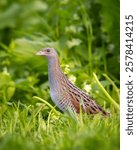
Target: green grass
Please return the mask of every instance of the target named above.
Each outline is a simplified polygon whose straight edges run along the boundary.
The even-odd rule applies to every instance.
[[[100,115],[93,116],[89,116],[82,114],[78,115],[74,114],[67,114],[69,113],[63,114],[58,111],[58,114],[51,110],[47,116],[43,117],[43,112],[45,109],[45,105],[41,103],[35,108],[32,106],[26,106],[19,103],[18,105],[12,104],[9,106],[5,105],[5,113],[1,114],[0,121],[0,150],[7,150],[9,149],[14,150],[19,149],[24,150],[28,149],[33,150],[37,149],[41,150],[48,149],[53,150],[51,149],[60,150],[87,150],[91,149],[104,150],[119,150],[119,116],[116,114],[108,118],[105,118]]]

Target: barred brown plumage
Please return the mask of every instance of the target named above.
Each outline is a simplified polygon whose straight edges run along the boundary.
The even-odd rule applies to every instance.
[[[54,48],[44,48],[37,53],[37,55],[42,55],[47,57],[48,59],[48,73],[50,89],[50,94],[53,101],[62,111],[66,111],[69,108],[74,111],[78,113],[80,112],[80,109],[84,112],[88,114],[94,114],[101,113],[105,116],[109,116],[109,113],[107,112],[95,102],[92,98],[79,88],[74,85],[70,82],[62,71],[60,67],[60,65],[57,52],[56,51]]]

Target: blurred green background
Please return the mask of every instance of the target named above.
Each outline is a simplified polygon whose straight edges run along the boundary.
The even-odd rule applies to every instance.
[[[38,50],[44,47],[53,47],[57,49],[62,69],[71,81],[97,99],[98,103],[110,111],[115,116],[119,113],[106,95],[101,89],[93,76],[93,72],[96,74],[100,83],[117,104],[119,104],[119,77],[120,73],[119,67],[120,39],[119,35],[120,29],[119,23],[120,19],[120,4],[119,0],[109,1],[111,0],[40,0],[1,0],[0,3],[0,124],[2,130],[0,132],[0,148],[6,149],[4,143],[9,142],[14,143],[12,148],[16,150],[15,143],[17,135],[12,136],[7,133],[16,134],[20,133],[27,132],[26,128],[22,128],[24,131],[17,129],[24,124],[19,118],[20,114],[23,110],[23,114],[27,114],[24,120],[30,118],[30,113],[34,118],[31,120],[34,131],[37,125],[32,122],[42,116],[43,120],[47,120],[51,108],[39,105],[39,100],[31,97],[38,96],[53,104],[50,97],[49,92],[48,77],[47,62],[44,58],[34,55]],[[112,133],[108,133],[114,135],[112,141],[110,140],[109,144],[104,146],[104,149],[109,149],[114,142],[115,144],[114,150],[119,149],[119,119],[117,118],[108,121],[112,127]],[[31,147],[30,149],[36,149],[33,147],[45,144],[42,140],[36,140],[36,144],[26,142],[26,147],[19,143],[23,143],[25,139],[18,139],[18,146],[22,145],[21,148],[24,149]],[[102,125],[92,138],[98,143],[96,136],[100,131],[103,136]],[[101,141],[99,145],[91,148],[95,149],[103,149],[100,145],[104,143],[106,139]],[[50,143],[49,149],[55,145],[57,139],[54,139],[54,141]],[[85,126],[83,134],[90,139],[87,134],[87,128]],[[7,119],[15,115],[14,112],[18,114],[17,118]],[[16,123],[16,126],[13,122],[17,119],[19,119],[20,124]],[[72,145],[72,142],[63,144],[66,145]],[[103,126],[105,127],[107,123],[103,122]],[[37,114],[33,116],[33,112]],[[30,133],[31,137],[35,137]],[[67,146],[63,148],[67,150]],[[116,129],[115,122],[117,125],[117,129]],[[85,145],[89,142],[85,142]]]

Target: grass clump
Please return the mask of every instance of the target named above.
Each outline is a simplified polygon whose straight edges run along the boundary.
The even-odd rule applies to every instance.
[[[63,114],[58,111],[58,114],[51,110],[46,117],[44,116],[45,106],[44,104],[39,103],[36,109],[34,106],[23,106],[20,104],[16,105],[15,103],[10,106],[5,106],[5,112],[1,113],[0,122],[0,150],[8,150],[9,148],[14,150],[19,149],[23,150],[28,149],[33,150],[38,149],[43,150],[41,149],[69,150],[76,149],[85,150],[92,149],[105,150],[109,150],[113,148],[115,150],[119,149],[119,119],[118,115],[114,115],[108,118],[105,118],[99,114],[95,116],[89,116],[85,114],[78,114],[80,115],[72,114],[67,114],[69,113]]]

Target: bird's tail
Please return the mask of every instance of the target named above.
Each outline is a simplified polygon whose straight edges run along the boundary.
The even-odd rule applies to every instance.
[[[98,106],[98,107],[101,112],[103,116],[109,117],[110,115],[110,113],[104,110],[102,107]]]

